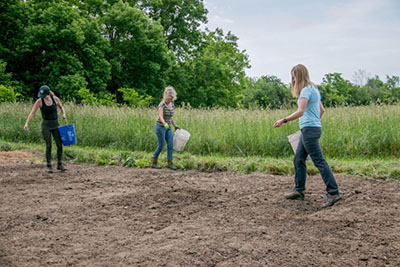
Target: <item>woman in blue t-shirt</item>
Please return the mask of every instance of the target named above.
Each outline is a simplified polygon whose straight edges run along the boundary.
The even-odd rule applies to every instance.
[[[319,141],[322,131],[321,118],[325,110],[322,104],[320,93],[316,85],[310,81],[309,75],[308,71],[304,65],[299,64],[294,67],[291,72],[292,77],[291,90],[293,96],[298,98],[297,102],[298,106],[298,110],[289,116],[275,122],[274,127],[280,127],[282,124],[299,118],[300,129],[302,134],[298,144],[294,159],[295,177],[295,186],[291,193],[285,195],[285,198],[293,200],[297,199],[304,200],[305,196],[304,194],[306,179],[306,159],[309,154],[314,164],[318,169],[326,186],[326,202],[322,208],[330,207],[342,198],[339,192],[338,187],[331,169],[325,159],[320,146]]]

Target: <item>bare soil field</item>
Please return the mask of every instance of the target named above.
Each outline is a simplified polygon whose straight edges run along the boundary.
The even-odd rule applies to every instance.
[[[322,209],[324,189],[322,179],[318,176],[308,177],[306,199],[302,201],[291,201],[283,199],[283,194],[291,190],[294,178],[257,173],[246,175],[224,172],[215,173],[125,168],[121,167],[67,164],[68,172],[48,174],[43,164],[21,160],[29,156],[25,154],[19,156],[8,152],[0,152],[0,266],[163,266],[400,266],[400,182],[355,177],[336,177],[344,198],[331,208]]]

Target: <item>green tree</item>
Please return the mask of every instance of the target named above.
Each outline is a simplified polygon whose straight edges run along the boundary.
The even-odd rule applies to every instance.
[[[376,103],[390,103],[391,101],[391,93],[388,89],[384,82],[380,80],[378,74],[373,77],[368,79],[368,81],[365,87],[368,91],[370,95],[373,102]]]
[[[400,102],[400,77],[396,76],[391,76],[387,75],[387,78],[386,87],[391,93],[391,101],[394,102]]]
[[[78,91],[83,88],[86,88],[88,84],[84,77],[83,77],[79,74],[74,74],[72,75],[67,75],[59,77],[57,85],[55,88],[55,90],[60,97],[61,95],[64,99],[72,101],[72,100],[76,99]]]
[[[329,106],[333,106],[347,104],[351,98],[351,94],[350,94],[353,84],[349,81],[341,77],[341,73],[329,73],[324,76],[322,84],[319,87],[324,105]]]
[[[156,21],[159,21],[163,27],[163,33],[166,39],[167,47],[174,52],[177,57],[182,59],[190,54],[192,50],[196,49],[200,44],[202,40],[202,33],[200,29],[201,24],[207,23],[207,9],[205,8],[202,0],[135,0],[131,1],[127,1],[136,5],[147,13],[149,17]]]
[[[96,18],[101,16],[107,13],[110,8],[116,3],[120,1],[118,0],[106,0],[108,1],[100,0],[63,0],[67,2],[72,6],[77,7],[82,13],[89,17]]]
[[[22,18],[17,25],[22,24],[21,33],[11,36],[11,33],[4,33],[10,36],[10,40],[0,42],[3,48],[8,43],[15,44],[12,49],[2,50],[8,63],[9,71],[14,73],[14,78],[26,85],[23,94],[33,96],[40,85],[45,83],[56,89],[61,78],[71,75],[79,75],[89,82],[88,87],[95,92],[104,91],[110,78],[111,68],[109,63],[105,60],[104,52],[107,48],[108,43],[101,35],[100,28],[96,25],[96,18],[85,17],[67,1],[53,1],[31,0],[29,1],[19,1],[15,8],[7,8],[8,15],[12,17],[14,9],[21,10]],[[65,97],[72,98],[73,94]],[[15,29],[12,33],[19,32]]]
[[[21,40],[23,39],[24,35],[23,29],[26,25],[30,14],[24,1],[18,0],[8,0],[6,1],[0,1],[0,58],[5,59],[6,63],[11,61],[9,60],[13,55],[13,53]]]
[[[79,12],[71,7],[64,3],[46,3],[43,1],[29,1],[27,4],[32,12],[29,25],[24,28],[24,39],[21,44],[17,49],[19,54],[18,57],[22,63],[21,67],[18,71],[19,79],[23,81],[30,87],[32,91],[38,88],[41,84],[45,83],[54,89],[58,83],[58,79],[62,76],[78,73],[82,70],[82,64],[77,55],[77,51],[81,46],[84,41],[84,34],[81,27],[83,26],[80,20]]]
[[[241,90],[245,80],[245,68],[249,67],[248,57],[244,51],[240,51],[237,44],[238,38],[229,32],[225,36],[222,30],[218,29],[216,31],[205,34],[203,43],[197,52],[195,57],[181,65],[185,70],[186,79],[180,79],[185,83],[176,87],[181,92],[180,101],[188,103],[195,107],[202,106],[213,106],[236,107],[241,104],[243,96]]]
[[[284,106],[288,106],[292,101],[291,93],[289,88],[278,78],[274,76],[263,76],[259,78],[250,79],[244,93],[245,97],[243,101],[244,106],[248,108],[248,107],[255,106],[266,108],[267,107],[274,109],[280,108]]]
[[[87,20],[83,20],[83,25],[82,26],[85,38],[80,49],[76,52],[82,64],[82,75],[88,83],[88,88],[93,92],[99,94],[106,94],[108,84],[111,80],[111,65],[106,58],[105,54],[109,48],[109,42],[101,36],[101,30],[94,18],[90,18]]]
[[[11,85],[11,81],[12,75],[11,73],[6,73],[6,65],[8,64],[0,59],[0,84],[7,86]]]
[[[160,91],[165,85],[167,77],[171,64],[171,59],[162,32],[162,26],[157,22],[153,22],[138,9],[120,1],[112,6],[112,8],[101,19],[102,27],[104,36],[110,43],[110,49],[108,50],[107,57],[111,65],[111,73],[112,79],[109,85],[111,92],[115,92],[119,88],[136,88],[140,94],[158,95]]]
[[[351,96],[349,100],[348,99],[348,104],[355,105],[353,106],[363,105],[367,105],[371,104],[371,97],[366,87],[364,86],[353,85],[350,90],[350,94]]]
[[[22,81],[19,76],[20,71],[24,65],[18,49],[25,37],[24,29],[28,24],[31,11],[26,3],[20,0],[9,0],[5,1],[0,1],[0,73],[1,77],[0,78],[3,84],[8,85],[13,85],[18,92],[25,88],[21,82]],[[13,81],[11,81],[11,73],[13,73]]]

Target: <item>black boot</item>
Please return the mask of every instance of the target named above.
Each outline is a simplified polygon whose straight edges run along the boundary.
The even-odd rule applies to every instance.
[[[342,195],[340,194],[333,195],[329,194],[328,194],[326,198],[326,202],[323,206],[323,208],[331,207],[333,205],[338,201],[342,199]]]
[[[47,163],[47,172],[49,173],[53,173],[52,167],[51,163]]]
[[[305,195],[304,192],[293,191],[283,196],[287,199],[294,200],[303,200],[305,199]]]
[[[177,167],[173,165],[172,160],[168,160],[168,164],[167,167],[172,170],[177,170]]]
[[[61,162],[60,161],[57,165],[57,170],[61,170],[59,171],[63,172],[67,170]]]
[[[162,167],[157,164],[158,160],[158,158],[152,158],[152,161],[151,168],[157,169],[161,169]]]

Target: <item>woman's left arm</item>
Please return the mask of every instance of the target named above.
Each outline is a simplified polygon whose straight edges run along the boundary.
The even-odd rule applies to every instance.
[[[321,119],[323,115],[325,111],[325,110],[323,106],[322,102],[320,102],[320,117]]]
[[[57,97],[55,97],[56,103],[58,107],[59,107],[62,112],[62,116],[65,121],[66,118],[65,110],[59,98]]]
[[[287,117],[283,119],[281,119],[275,122],[274,127],[280,127],[285,121],[286,119],[286,122],[290,121],[295,120],[301,117],[304,113],[308,103],[308,99],[306,98],[301,97],[300,100],[298,110],[293,113]]]
[[[176,123],[173,118],[172,116],[171,118],[171,122],[175,129],[180,129],[176,124]]]

